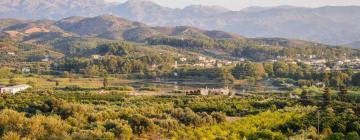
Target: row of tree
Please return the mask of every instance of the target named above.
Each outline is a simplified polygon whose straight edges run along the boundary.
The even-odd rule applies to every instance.
[[[351,67],[344,71],[323,71],[315,70],[309,65],[300,63],[300,64],[287,63],[279,61],[280,62],[273,62],[257,63],[249,62],[238,64],[232,69],[232,75],[237,79],[243,79],[252,78],[261,79],[265,77],[284,78],[289,78],[298,81],[298,84],[302,86],[304,84],[308,86],[313,85],[318,82],[321,82],[328,86],[336,87],[345,86],[351,86],[349,85],[358,86],[359,84],[359,78],[360,73],[354,73]]]

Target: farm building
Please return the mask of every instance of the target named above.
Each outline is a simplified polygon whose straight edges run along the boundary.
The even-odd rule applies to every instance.
[[[2,87],[1,89],[1,93],[7,93],[15,95],[17,92],[23,91],[29,88],[30,88],[30,86],[25,84],[21,85],[19,85],[8,87]]]
[[[192,90],[186,91],[187,95],[229,95],[230,91],[228,87],[224,88],[214,89],[216,88],[211,89],[207,88],[203,88],[196,90]]]

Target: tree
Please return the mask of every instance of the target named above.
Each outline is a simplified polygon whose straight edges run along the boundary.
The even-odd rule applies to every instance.
[[[20,113],[16,111],[9,109],[4,109],[0,111],[0,135],[2,135],[7,132],[19,132],[24,129],[23,126],[26,122],[26,118],[24,113]],[[15,135],[13,134],[9,135],[9,137]]]
[[[262,64],[258,63],[254,64],[249,66],[252,66],[248,69],[251,71],[248,71],[252,74],[249,74],[253,76],[258,80],[259,80],[263,78],[266,74],[266,72]]]
[[[106,73],[103,80],[103,88],[107,88],[109,84],[108,75]]]
[[[41,67],[39,63],[36,63],[36,64],[32,66],[32,72],[36,74],[40,74],[41,72]]]
[[[122,140],[130,140],[132,135],[132,130],[130,126],[129,126],[127,122],[119,120],[108,120],[104,123],[104,127],[105,127],[107,131],[114,133],[116,137]]]
[[[66,71],[64,71],[63,74],[63,78],[71,78],[72,76],[70,72]]]
[[[235,78],[240,79],[244,79],[246,77],[252,77],[258,80],[263,78],[266,74],[266,72],[262,64],[260,63],[255,63],[248,62],[241,64],[237,64],[233,70],[232,73],[235,77]]]
[[[14,77],[13,75],[9,80],[9,86],[13,86],[18,84],[18,82]]]
[[[349,66],[345,72],[349,77],[352,77],[354,73],[354,70],[350,67]]]
[[[244,79],[245,77],[245,68],[244,64],[237,64],[232,70],[232,76],[233,74],[234,78],[239,79]]]
[[[295,79],[301,78],[303,77],[299,77],[297,76],[300,68],[299,67],[297,64],[289,64],[288,68],[289,66],[289,76],[290,76]]]
[[[178,129],[180,125],[178,121],[175,119],[168,119],[160,121],[159,125],[160,127],[165,129],[169,133],[170,131]]]
[[[58,87],[60,85],[58,80],[56,80],[55,83],[56,87]]]
[[[236,80],[235,79],[233,76],[227,69],[224,68],[220,70],[219,77],[221,79],[218,79],[226,84],[228,83],[232,83]]]
[[[360,139],[360,137],[359,137],[357,132],[350,132],[346,134],[345,139],[348,140],[355,140],[358,139],[356,140]]]
[[[0,68],[0,78],[10,78],[11,76],[11,70],[9,68],[3,67],[4,68]]]
[[[310,87],[312,85],[312,81],[310,80],[305,80],[301,79],[297,81],[297,82],[300,87],[306,86]]]
[[[340,87],[340,91],[339,95],[340,101],[346,101],[346,96],[348,91],[347,91],[346,87],[342,86]]]
[[[284,77],[288,75],[289,68],[287,64],[284,62],[278,62],[274,63],[274,71],[275,75],[280,77]]]
[[[95,65],[91,65],[91,66],[86,67],[84,71],[84,72],[87,76],[91,77],[99,75],[100,70],[99,66]]]
[[[355,86],[360,86],[360,72],[355,74],[354,74],[352,78],[352,84]]]
[[[19,134],[15,132],[7,132],[2,138],[2,140],[20,140],[21,138]]]
[[[310,104],[309,102],[308,95],[308,91],[307,90],[303,90],[300,97],[302,99],[300,100],[302,105],[306,106]]]
[[[100,54],[107,55],[107,54],[111,55],[115,55],[120,56],[129,54],[128,53],[128,48],[132,46],[131,45],[127,43],[123,42],[117,42],[115,43],[111,43],[103,45],[102,45],[98,47],[97,48]]]
[[[327,136],[326,140],[340,140],[345,138],[343,137],[345,137],[343,133],[335,133],[331,134],[328,138]]]
[[[338,86],[336,87],[345,86],[350,80],[350,78],[348,74],[344,73],[343,73],[340,71],[335,71],[337,72],[333,72],[331,75],[331,82],[330,82],[332,86]]]
[[[157,71],[157,75],[160,76],[165,76],[169,74],[170,72],[171,74],[172,68],[172,67],[166,64],[159,66]],[[143,71],[139,69],[138,71],[137,69],[137,72],[141,72]]]
[[[355,122],[350,122],[352,123],[348,124],[348,129],[351,131],[360,132],[360,122],[358,121],[353,121]]]
[[[269,77],[275,76],[274,75],[273,63],[267,62],[268,63],[264,63],[263,66],[265,70]]]
[[[325,86],[329,86],[330,84],[330,73],[326,71],[322,74],[321,80],[324,82]]]
[[[217,123],[221,123],[226,121],[226,114],[222,112],[212,112],[211,114],[212,118],[214,118],[215,119]]]
[[[313,78],[312,71],[312,67],[310,65],[306,64],[303,64],[302,62],[301,66],[302,68],[303,78],[308,79],[312,79]]]
[[[141,134],[145,132],[153,132],[155,129],[156,128],[154,122],[150,119],[144,116],[137,114],[130,117],[128,121],[130,125],[132,128],[133,132],[137,134]]]
[[[331,107],[331,97],[330,90],[327,86],[324,90],[323,95],[323,108]]]
[[[37,85],[37,83],[33,81],[28,81],[27,84],[31,86],[33,88],[35,88]]]

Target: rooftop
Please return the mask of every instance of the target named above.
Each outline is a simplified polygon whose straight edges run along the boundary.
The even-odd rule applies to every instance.
[[[7,88],[18,88],[29,87],[29,85],[23,84],[19,85],[18,85],[6,87]],[[1,87],[1,86],[0,85],[0,87]]]

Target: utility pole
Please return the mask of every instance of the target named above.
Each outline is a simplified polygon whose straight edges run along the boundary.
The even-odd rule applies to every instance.
[[[316,139],[320,140],[320,112],[318,109],[317,114],[317,136],[318,138]]]

